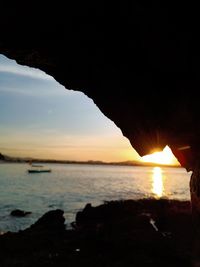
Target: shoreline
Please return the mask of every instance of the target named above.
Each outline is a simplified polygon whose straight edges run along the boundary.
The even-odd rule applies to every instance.
[[[106,162],[98,160],[77,161],[75,160],[63,160],[47,159],[43,159],[24,157],[15,157],[4,155],[0,153],[0,163],[44,163],[51,164],[49,163],[64,164],[74,164],[102,165],[106,165],[111,166],[109,165],[120,166],[139,166],[146,167],[144,166],[151,167],[165,167],[180,168],[184,168],[180,165],[178,165],[162,164],[154,163],[138,161],[134,161],[129,160],[120,162]]]
[[[90,165],[99,166],[97,165],[110,166],[121,166],[140,167],[159,167],[163,168],[167,167],[172,168],[180,168],[185,169],[184,167],[177,165],[156,164],[150,163],[135,163],[117,162],[95,162],[87,161],[66,161],[42,160],[33,160],[32,163],[53,164],[71,164]],[[30,164],[30,162],[25,160],[21,160],[1,161],[0,159],[0,164],[23,164]]]
[[[108,201],[101,205],[94,207],[89,203],[80,211],[76,215],[75,222],[72,222],[72,229],[65,229],[65,220],[63,216],[64,212],[58,209],[45,213],[38,221],[28,228],[22,231],[15,233],[8,232],[0,237],[0,248],[1,252],[0,261],[1,266],[11,267],[18,266],[19,261],[21,267],[30,266],[43,266],[66,266],[66,263],[73,267],[84,266],[90,267],[95,266],[118,266],[122,267],[131,266],[161,266],[165,267],[178,266],[190,266],[193,256],[193,244],[194,234],[192,224],[191,210],[190,201],[186,201],[163,199],[158,200],[154,199],[141,199],[139,200]]]

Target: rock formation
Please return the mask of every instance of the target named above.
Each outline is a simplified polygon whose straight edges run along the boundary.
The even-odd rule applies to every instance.
[[[19,63],[38,68],[51,75],[68,89],[79,90],[91,97],[103,113],[108,117],[113,120],[141,156],[150,153],[153,148],[162,149],[165,145],[169,145],[182,165],[188,169],[192,169],[199,152],[199,134],[200,130],[199,121],[200,112],[198,106],[199,74],[198,70],[199,48],[195,25],[198,15],[192,5],[162,4],[162,1],[143,3],[136,1],[130,6],[123,4],[112,6],[102,4],[76,3],[72,2],[55,4],[51,3],[46,6],[38,5],[30,0],[28,7],[24,0],[19,3],[10,5],[5,2],[1,6],[2,15],[0,19],[1,26],[0,43],[0,53],[14,59]]]
[[[142,2],[137,0],[131,2],[125,1],[113,4],[82,1],[50,2],[44,6],[34,1],[19,1],[15,3],[5,2],[1,3],[0,32],[0,53],[16,60],[19,64],[23,64],[40,69],[51,75],[60,83],[69,89],[80,90],[93,99],[102,112],[116,124],[141,156],[149,153],[156,148],[161,149],[168,145],[183,166],[188,170],[194,171],[199,166],[200,136],[200,115],[198,90],[200,85],[199,72],[200,47],[198,35],[198,22],[199,18],[198,9],[195,4],[155,1]],[[199,175],[194,175],[193,178],[199,183]],[[195,188],[191,188],[192,193],[196,194]]]
[[[102,205],[95,207],[88,205],[78,213],[73,229],[65,229],[64,219],[62,210],[52,210],[46,213],[30,227],[17,233],[13,233],[9,232],[0,236],[0,267],[33,267],[37,266],[42,267],[62,267],[66,266],[75,267],[85,266],[89,267],[116,266],[120,267],[141,266],[155,266],[170,267],[174,266],[191,267],[191,261],[195,260],[191,246],[193,233],[193,228],[191,224],[191,214],[189,201],[145,199],[136,201],[132,200],[108,202]],[[151,218],[155,220],[156,230],[151,224]]]
[[[10,215],[12,216],[19,217],[24,217],[31,214],[32,213],[28,211],[24,211],[19,209],[14,209],[16,210],[11,211]]]

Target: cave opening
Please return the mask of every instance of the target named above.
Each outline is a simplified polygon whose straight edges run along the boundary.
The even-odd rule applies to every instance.
[[[166,202],[159,201],[160,228],[156,226],[153,230],[163,228],[162,237],[154,236],[150,230],[146,232],[146,239],[141,242],[132,242],[120,236],[119,240],[123,241],[124,247],[119,245],[117,250],[113,251],[116,242],[104,243],[110,253],[104,254],[100,260],[101,250],[96,253],[87,252],[98,247],[95,242],[90,245],[90,250],[79,253],[82,249],[80,243],[76,243],[76,248],[72,248],[78,260],[74,265],[80,266],[82,260],[92,266],[128,266],[132,265],[141,266],[141,259],[144,260],[144,266],[153,262],[153,266],[191,266],[191,259],[195,255],[192,266],[200,266],[200,230],[200,168],[199,157],[200,145],[199,72],[199,50],[198,27],[199,9],[194,4],[156,1],[123,3],[113,5],[82,2],[52,3],[43,6],[30,1],[28,5],[24,0],[13,4],[5,0],[1,6],[1,19],[0,52],[21,64],[40,69],[51,75],[57,81],[67,88],[83,92],[92,99],[99,109],[121,129],[122,134],[127,137],[131,144],[140,156],[148,155],[156,146],[161,151],[167,144],[182,166],[188,173],[192,172],[190,184],[192,215],[189,217],[190,206],[184,202],[170,210],[164,208]],[[125,220],[121,221],[119,226],[112,237],[111,231],[103,231],[107,239],[116,241],[115,236],[119,237],[119,229],[131,229],[126,236],[139,238],[139,233],[144,236],[144,226],[149,217],[145,212],[137,218],[140,226],[136,232],[127,226]],[[155,169],[152,190],[159,195],[163,192],[164,186],[161,177],[162,173],[159,169]],[[79,214],[79,222],[81,227],[87,225],[83,218],[89,211],[89,217],[93,211],[93,207],[88,205],[84,213]],[[90,238],[102,233],[103,220],[92,229],[98,230],[89,234]],[[9,266],[14,254],[17,258],[17,264],[22,259],[13,252],[6,251],[8,260],[4,265]],[[169,224],[174,226],[174,231],[164,231],[166,226],[164,210],[168,212]],[[52,265],[57,265],[57,253],[48,253]],[[127,195],[131,192],[124,184],[122,179],[121,184],[125,189]],[[0,107],[2,109],[11,103],[3,101]],[[178,181],[180,190],[185,176],[181,173],[183,180]],[[142,243],[141,250],[131,244]],[[91,183],[97,185],[100,193],[102,188],[101,183]],[[53,109],[47,111],[49,117],[53,116]],[[195,242],[187,243],[193,234]],[[150,242],[154,237],[157,242],[157,246]],[[94,189],[86,186],[85,193]],[[124,214],[119,214],[117,218],[124,218]],[[171,246],[170,240],[178,241]],[[29,261],[31,267],[35,259],[33,254],[33,261]],[[194,244],[194,255],[190,250]],[[38,262],[46,256],[45,252]],[[141,256],[134,262],[136,255]],[[148,258],[150,251],[153,257]],[[133,251],[138,252],[131,257]],[[94,264],[95,259],[101,261]],[[5,159],[1,153],[0,159]],[[107,188],[112,193],[108,183]],[[55,205],[53,198],[51,205]],[[193,223],[189,223],[192,216]],[[4,246],[0,251],[5,251]],[[93,257],[93,262],[88,261]],[[152,220],[153,226],[156,220]],[[163,243],[159,242],[165,238]]]
[[[132,148],[128,140],[122,134],[120,130],[112,121],[105,117],[91,99],[80,92],[65,89],[63,86],[58,84],[52,77],[37,69],[22,66],[2,55],[0,57],[0,74],[1,110],[0,120],[1,124],[1,137],[0,150],[2,154],[6,154],[17,157],[17,156],[57,160],[82,161],[122,162],[130,160],[140,160],[139,156]]]
[[[0,83],[1,97],[1,148],[6,149],[0,152],[9,151],[16,157],[21,153],[22,157],[34,158],[39,156],[40,159],[55,159],[62,160],[66,158],[70,161],[88,161],[93,166],[94,171],[81,169],[77,164],[74,168],[71,164],[67,170],[58,166],[53,170],[53,175],[61,168],[64,173],[69,172],[72,177],[67,177],[68,182],[64,185],[63,181],[55,183],[53,176],[48,177],[48,180],[43,176],[37,181],[40,191],[33,182],[28,185],[36,191],[31,195],[38,199],[35,206],[30,205],[33,201],[30,196],[24,198],[26,205],[18,198],[24,191],[29,192],[25,186],[24,176],[20,178],[14,174],[15,182],[8,180],[13,186],[11,190],[16,191],[15,197],[9,200],[9,208],[20,208],[32,211],[31,220],[27,223],[26,218],[20,225],[15,221],[15,227],[11,229],[8,223],[7,230],[17,231],[26,228],[30,223],[34,223],[42,213],[55,208],[64,210],[65,220],[74,221],[75,207],[69,203],[74,196],[78,201],[72,200],[80,210],[82,205],[90,201],[94,205],[100,205],[105,201],[116,201],[120,199],[127,200],[131,198],[136,199],[144,197],[152,197],[162,201],[163,197],[171,198],[175,197],[185,203],[190,199],[189,190],[189,174],[183,168],[147,166],[147,171],[141,173],[141,168],[136,166],[137,176],[130,167],[131,158],[116,158],[119,154],[123,155],[123,152],[119,152],[120,147],[124,152],[125,157],[130,156],[133,150],[128,141],[120,141],[122,135],[119,129],[101,113],[91,100],[81,93],[66,90],[46,74],[24,67],[16,68],[16,64],[8,63],[4,66],[6,60],[3,56],[4,64],[0,65],[1,78]],[[143,157],[144,161],[156,164],[171,164],[174,159],[172,153],[167,146],[164,150],[164,159],[162,159],[162,152],[154,152],[150,159],[148,155]],[[113,163],[126,162],[125,166],[120,166],[115,170],[110,165],[100,169],[101,160]],[[76,146],[76,150],[71,154],[58,157],[62,150],[70,150]],[[151,218],[149,223],[153,222],[154,228],[160,230],[162,226],[157,227],[158,222]],[[88,150],[90,146],[92,154],[88,154],[85,158],[80,156],[80,150],[85,155]],[[7,173],[4,167],[4,177],[2,181],[6,187]],[[4,201],[8,200],[6,190],[0,198]],[[13,165],[13,170],[22,173],[23,168],[17,168]],[[79,144],[82,130],[84,139]],[[9,87],[5,84],[8,80],[12,81]],[[102,176],[102,171],[107,173],[108,177]],[[19,86],[15,76],[20,77]],[[94,151],[96,147],[100,149],[100,153]],[[110,151],[113,156],[111,161],[109,155]],[[97,145],[102,136],[104,140]],[[65,110],[67,104],[71,109]],[[6,219],[6,208],[3,213]],[[116,146],[120,146],[118,150],[114,150]],[[136,152],[137,160],[141,160]],[[74,119],[78,122],[73,126]],[[41,206],[40,213],[36,210]],[[81,172],[87,172],[86,177]],[[88,156],[95,155],[95,159]],[[55,152],[58,146],[60,151]],[[73,141],[74,134],[77,138]],[[106,140],[106,134],[110,137]],[[166,154],[172,158],[166,158]],[[80,179],[76,180],[78,174]],[[78,114],[75,107],[78,107]],[[77,189],[77,185],[82,188]],[[57,109],[61,112],[56,113]],[[72,192],[76,193],[73,197]],[[30,90],[26,87],[30,86]],[[131,152],[127,152],[129,148]],[[138,194],[136,198],[135,192]]]

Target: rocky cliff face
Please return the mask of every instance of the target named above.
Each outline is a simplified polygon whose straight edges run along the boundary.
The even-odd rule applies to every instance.
[[[66,3],[50,2],[44,7],[34,1],[21,1],[16,4],[7,2],[1,4],[0,31],[0,53],[14,59],[19,63],[38,68],[53,76],[60,83],[69,89],[80,90],[93,99],[96,104],[105,115],[115,122],[141,156],[150,153],[153,148],[162,149],[165,145],[169,145],[182,165],[189,170],[193,169],[195,161],[199,154],[200,112],[198,91],[200,82],[199,75],[199,59],[198,20],[197,8],[188,3],[179,5],[156,1],[141,2],[136,0],[130,5],[125,1],[118,5],[110,6],[102,1],[101,4],[94,3],[70,1]]]

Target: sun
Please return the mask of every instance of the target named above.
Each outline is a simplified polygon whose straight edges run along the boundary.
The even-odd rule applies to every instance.
[[[180,165],[179,163],[173,154],[171,150],[167,145],[161,152],[156,152],[152,154],[144,156],[140,159],[144,162],[147,162],[160,164],[171,165]]]

